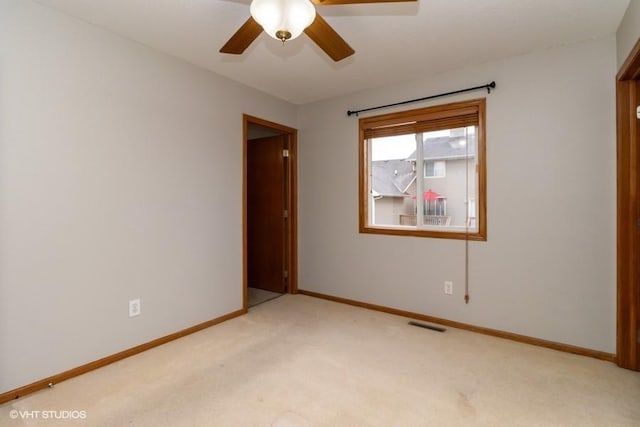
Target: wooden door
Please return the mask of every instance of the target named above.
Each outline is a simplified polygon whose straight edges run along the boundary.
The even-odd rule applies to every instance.
[[[633,128],[635,135],[632,136],[635,154],[635,161],[633,164],[632,176],[635,181],[634,192],[634,199],[635,205],[633,211],[633,219],[636,224],[632,224],[633,234],[633,265],[633,270],[634,278],[631,279],[631,285],[634,298],[628,303],[635,304],[635,308],[633,316],[636,320],[635,331],[635,353],[636,359],[634,367],[635,371],[640,371],[640,63],[636,63],[636,76],[633,82],[635,93],[633,106],[635,107],[635,117]],[[632,116],[634,116],[634,112],[632,107]]]
[[[286,134],[277,136],[255,139],[247,142],[247,262],[248,286],[281,293],[286,291],[286,225],[286,188],[287,166],[283,152],[287,147],[288,138]]]
[[[640,64],[637,64],[636,71],[636,77],[634,81],[636,114],[635,121],[635,134],[632,139],[635,146],[635,155],[636,159],[634,165],[633,173],[635,180],[635,202],[634,217],[635,221],[634,240],[633,246],[634,250],[634,269],[635,279],[632,279],[631,285],[633,289],[635,302],[636,305],[634,315],[636,319],[636,326],[635,331],[636,345],[635,349],[636,361],[634,369],[640,372],[640,150],[639,146],[640,142]],[[629,303],[633,304],[633,300]]]
[[[637,110],[640,106],[640,39],[619,71],[617,78],[617,180],[618,187],[617,244],[617,283],[617,362],[619,366],[640,371],[640,120],[637,116]]]

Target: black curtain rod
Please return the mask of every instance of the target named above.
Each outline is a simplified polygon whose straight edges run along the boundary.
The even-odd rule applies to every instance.
[[[491,81],[493,82],[487,84],[470,88],[434,95],[395,103],[374,107],[367,108],[358,110],[351,110],[347,111],[347,116],[356,115],[356,117],[359,113],[369,111],[401,105],[447,96],[462,93],[473,91],[481,89],[486,89],[489,94],[492,89],[496,87],[495,81]]]

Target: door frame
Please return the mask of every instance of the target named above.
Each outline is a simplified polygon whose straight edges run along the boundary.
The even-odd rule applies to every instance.
[[[247,204],[247,157],[249,126],[253,125],[277,132],[288,136],[289,153],[288,162],[288,172],[285,179],[287,188],[285,204],[288,208],[288,219],[286,223],[287,237],[285,244],[289,248],[285,253],[285,261],[289,268],[287,292],[295,295],[298,291],[298,263],[297,230],[298,215],[297,202],[297,129],[249,115],[243,113],[243,121],[242,196],[242,261],[243,277],[242,281],[243,293],[243,310],[248,311],[248,242],[247,223],[248,219]]]
[[[638,184],[640,176],[639,164],[640,122],[635,116],[636,106],[640,105],[640,38],[616,76],[617,134],[617,364],[621,367],[634,370],[640,370],[640,344],[638,343],[640,331],[640,230],[636,223],[640,217]]]

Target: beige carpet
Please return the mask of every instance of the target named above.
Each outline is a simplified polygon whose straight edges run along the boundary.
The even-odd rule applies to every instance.
[[[610,363],[449,328],[444,334],[406,325],[407,319],[303,296],[286,295],[255,307],[249,314],[65,382],[0,407],[0,425],[181,426],[578,426],[640,426],[640,373],[620,369]],[[85,411],[85,420],[52,422],[39,419],[10,419],[12,409],[25,411],[64,410]]]

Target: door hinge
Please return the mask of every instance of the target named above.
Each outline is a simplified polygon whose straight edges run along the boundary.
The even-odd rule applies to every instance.
[[[289,156],[289,150],[287,149],[283,149],[282,152],[282,154],[284,158],[288,158]]]
[[[289,278],[289,272],[288,270],[284,270],[283,275],[284,278],[287,279]]]
[[[286,220],[289,216],[288,210],[284,210],[283,212],[283,216]]]
[[[640,219],[639,217],[636,221],[636,226],[639,230],[640,228]]]

